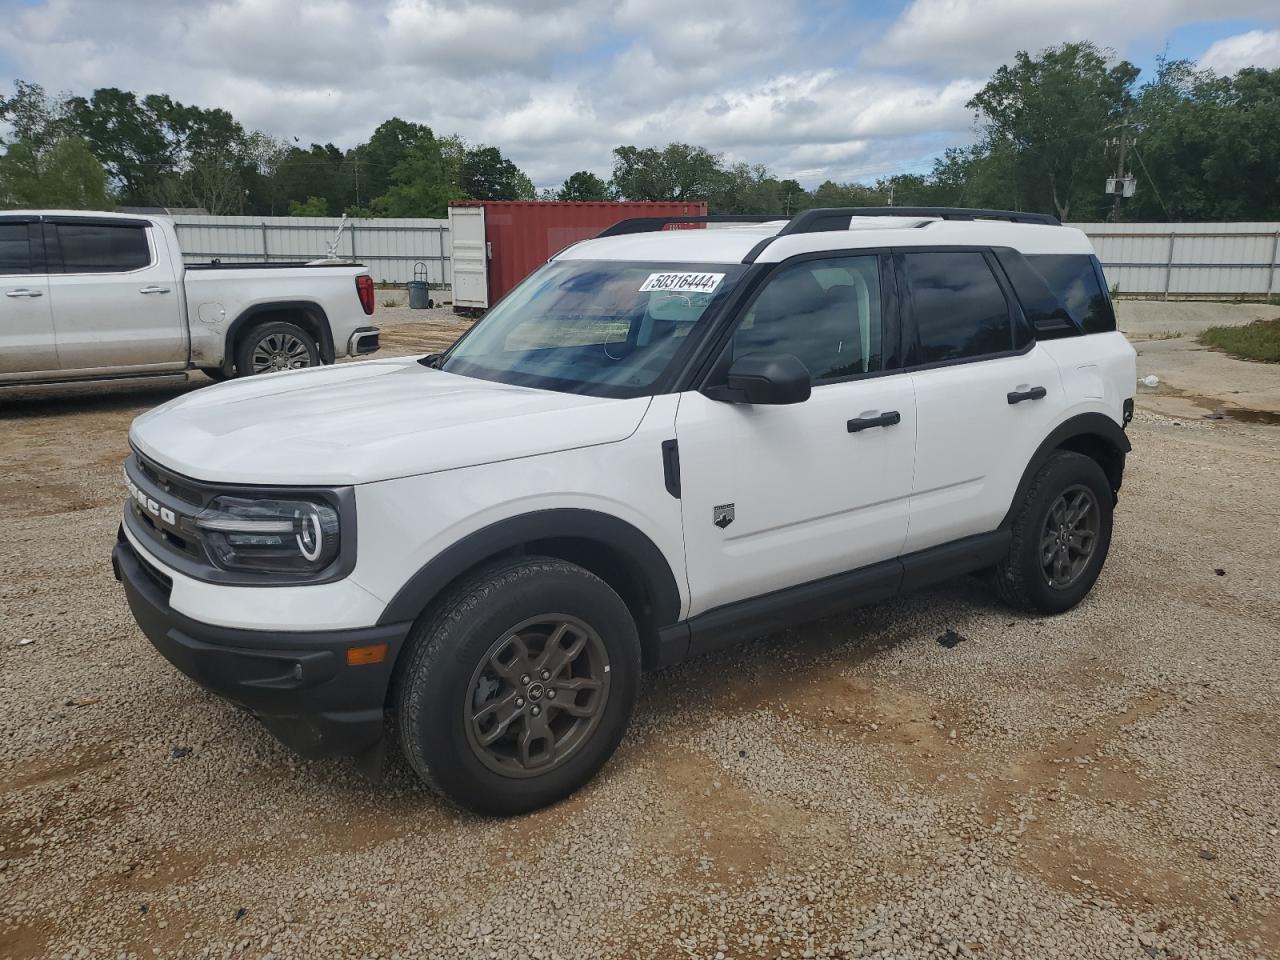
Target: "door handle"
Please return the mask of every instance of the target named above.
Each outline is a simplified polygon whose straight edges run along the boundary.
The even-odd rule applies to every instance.
[[[43,295],[42,291],[26,288],[19,288],[6,291],[5,296],[12,298],[37,298]]]
[[[851,419],[847,423],[847,432],[854,433],[876,427],[886,427],[898,424],[902,420],[899,411],[887,411],[877,416]]]
[[[152,294],[166,294],[170,292],[170,288],[156,285],[151,285],[140,289],[140,293],[149,295]]]
[[[1044,398],[1047,394],[1046,389],[1042,386],[1036,386],[1025,390],[1008,392],[1007,396],[1007,400],[1010,405],[1016,404],[1026,400],[1036,400]]]

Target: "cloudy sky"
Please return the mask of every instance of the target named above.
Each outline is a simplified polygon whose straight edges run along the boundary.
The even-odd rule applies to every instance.
[[[1280,2],[1269,0],[910,0],[876,3],[851,0],[606,0],[489,2],[485,0],[0,0],[0,86],[17,77],[81,94],[99,86],[168,93],[181,101],[227,108],[246,126],[302,143],[331,141],[344,148],[366,138],[378,121],[394,115],[502,148],[542,186],[557,185],[570,171],[586,168],[608,176],[611,150],[617,144],[660,145],[675,139],[704,145],[734,161],[762,162],[809,185],[926,168],[943,147],[972,139],[972,116],[963,103],[1017,49],[1036,50],[1068,39],[1090,39],[1150,70],[1159,55],[1192,58],[1223,73],[1248,65],[1280,67]]]

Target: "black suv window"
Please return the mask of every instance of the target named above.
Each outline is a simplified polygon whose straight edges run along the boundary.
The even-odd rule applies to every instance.
[[[57,226],[62,255],[63,273],[107,273],[132,271],[149,265],[151,259],[145,227],[128,224],[115,225],[62,223]]]
[[[1071,316],[1087,333],[1109,332],[1116,330],[1116,320],[1110,299],[1099,280],[1099,271],[1095,265],[1095,258],[1086,254],[1050,254],[1046,255],[1029,255],[1025,258],[1045,280],[1049,287]]]
[[[0,275],[30,274],[31,270],[31,258],[27,223],[0,223]]]
[[[755,352],[791,353],[804,363],[816,383],[882,370],[881,294],[877,256],[861,256],[802,261],[787,267],[770,279],[736,329],[731,346],[734,358]]]
[[[967,251],[907,253],[904,258],[919,348],[915,363],[937,363],[1009,351],[1015,348],[1013,320],[1004,294],[982,253]]]

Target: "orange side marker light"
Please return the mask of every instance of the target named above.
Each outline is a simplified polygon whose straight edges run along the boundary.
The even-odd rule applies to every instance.
[[[346,661],[348,666],[355,666],[382,663],[385,659],[388,651],[388,643],[381,643],[369,645],[348,647],[346,651]]]

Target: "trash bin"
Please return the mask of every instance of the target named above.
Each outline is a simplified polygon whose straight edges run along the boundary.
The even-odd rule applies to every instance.
[[[414,278],[407,284],[409,305],[410,309],[431,309],[434,305],[430,297],[429,286],[427,278],[427,267],[424,261],[418,261],[414,269]]]

